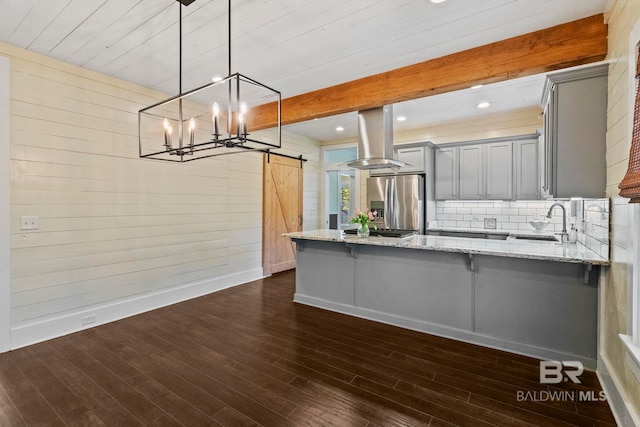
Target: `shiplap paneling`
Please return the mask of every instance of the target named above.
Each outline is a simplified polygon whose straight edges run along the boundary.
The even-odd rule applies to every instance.
[[[0,353],[9,350],[11,346],[10,315],[10,267],[10,207],[9,203],[10,193],[10,130],[10,113],[9,109],[10,101],[10,62],[8,58],[0,56]]]
[[[606,285],[602,288],[600,298],[601,311],[599,372],[605,375],[605,382],[616,388],[610,404],[619,417],[618,421],[623,425],[630,425],[631,420],[625,420],[624,411],[635,411],[637,418],[640,413],[640,384],[626,363],[626,352],[619,338],[619,334],[630,333],[627,329],[630,301],[630,294],[627,287],[631,272],[630,267],[633,242],[637,243],[637,236],[634,236],[630,227],[633,212],[628,200],[618,197],[618,185],[626,173],[630,144],[630,98],[634,93],[634,89],[629,82],[629,35],[640,18],[640,3],[634,0],[616,0],[611,9],[606,15],[608,26],[608,52],[607,61],[609,62],[606,152],[607,178],[606,195],[611,198],[613,207],[610,240],[611,250],[611,266],[606,273]]]
[[[180,300],[178,289],[194,284],[210,283],[230,284],[228,277],[253,277],[261,269],[262,155],[258,153],[243,153],[180,164],[143,160],[137,157],[137,110],[167,96],[156,92],[5,45],[0,45],[0,54],[11,58],[10,141],[11,204],[10,208],[11,282],[11,322],[13,330],[28,330],[29,326],[93,310],[110,318],[103,308],[121,302],[130,307],[140,298],[165,294]],[[287,154],[308,158],[305,168],[305,203],[316,207],[318,178],[319,146],[317,142],[285,131],[282,142]],[[21,231],[19,218],[24,215],[38,215],[41,229],[35,231]],[[71,330],[50,332],[55,335],[80,328],[79,318],[63,322]],[[317,221],[310,214],[310,228],[317,228]]]

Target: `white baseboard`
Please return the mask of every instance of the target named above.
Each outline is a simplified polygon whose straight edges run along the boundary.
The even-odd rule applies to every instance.
[[[605,356],[599,355],[597,374],[602,387],[607,396],[607,400],[615,418],[618,426],[625,427],[640,427],[640,415],[629,405],[628,400],[621,392],[620,381],[616,374],[612,374],[609,368],[610,364]]]
[[[107,304],[99,305],[32,322],[11,327],[11,349],[16,349],[114,321],[208,294],[239,285],[265,277],[261,268],[250,270],[226,276],[213,278],[121,300]],[[86,325],[82,325],[82,318],[95,315],[96,322]]]
[[[303,304],[391,325],[444,337],[528,356],[549,360],[569,360],[582,362],[585,368],[596,370],[596,360],[586,357],[564,352],[534,346],[480,334],[470,331],[391,314],[345,304],[337,303],[322,299],[296,293],[293,298],[295,302]]]

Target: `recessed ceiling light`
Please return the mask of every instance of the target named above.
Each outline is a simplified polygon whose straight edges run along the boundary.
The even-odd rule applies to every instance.
[[[447,0],[430,0],[431,2],[436,4],[441,3],[442,3]]]
[[[216,76],[212,78],[213,83],[214,82],[218,82],[222,80],[222,77],[218,76]]]
[[[477,104],[477,108],[483,109],[484,108],[488,108],[490,105],[490,103],[485,101],[486,102],[481,102]]]
[[[336,131],[340,132],[344,131],[344,127],[340,126],[338,126],[337,128],[336,126]]]
[[[471,89],[478,89],[483,87],[483,85],[482,84],[479,84],[471,86]]]
[[[399,122],[403,122],[407,120],[408,119],[404,116],[400,116],[395,119]]]

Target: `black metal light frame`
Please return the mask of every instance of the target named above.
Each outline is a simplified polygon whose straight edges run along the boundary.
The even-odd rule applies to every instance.
[[[281,93],[257,81],[239,73],[231,73],[231,0],[228,1],[228,62],[229,74],[226,78],[199,87],[186,92],[182,92],[182,5],[186,6],[196,0],[176,0],[180,3],[179,10],[179,94],[139,110],[138,117],[139,157],[176,162],[186,162],[199,159],[224,155],[245,151],[255,151],[268,152],[272,149],[281,148]],[[241,95],[252,91],[262,91],[258,101],[269,100],[261,105],[277,116],[277,134],[272,142],[256,139],[246,131],[246,127],[238,125],[242,99]],[[200,124],[199,129],[205,129],[212,122],[207,120],[210,103],[221,99],[211,95],[207,96],[207,91],[216,92],[219,98],[223,92],[226,99],[225,133],[219,133],[216,118],[210,132],[197,134],[195,126],[189,129],[187,138],[185,138],[185,121],[189,118],[195,124],[196,119]],[[162,146],[162,133],[158,132],[162,120],[166,121],[169,116],[171,123],[177,124],[177,146],[173,147],[171,130],[163,149],[145,150],[150,144],[155,147]],[[146,132],[150,133],[150,137],[142,137]]]

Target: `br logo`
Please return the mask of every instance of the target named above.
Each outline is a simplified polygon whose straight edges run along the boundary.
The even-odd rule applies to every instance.
[[[556,384],[570,380],[574,383],[580,384],[581,382],[578,377],[583,373],[584,369],[583,364],[578,361],[540,361],[540,384]]]

